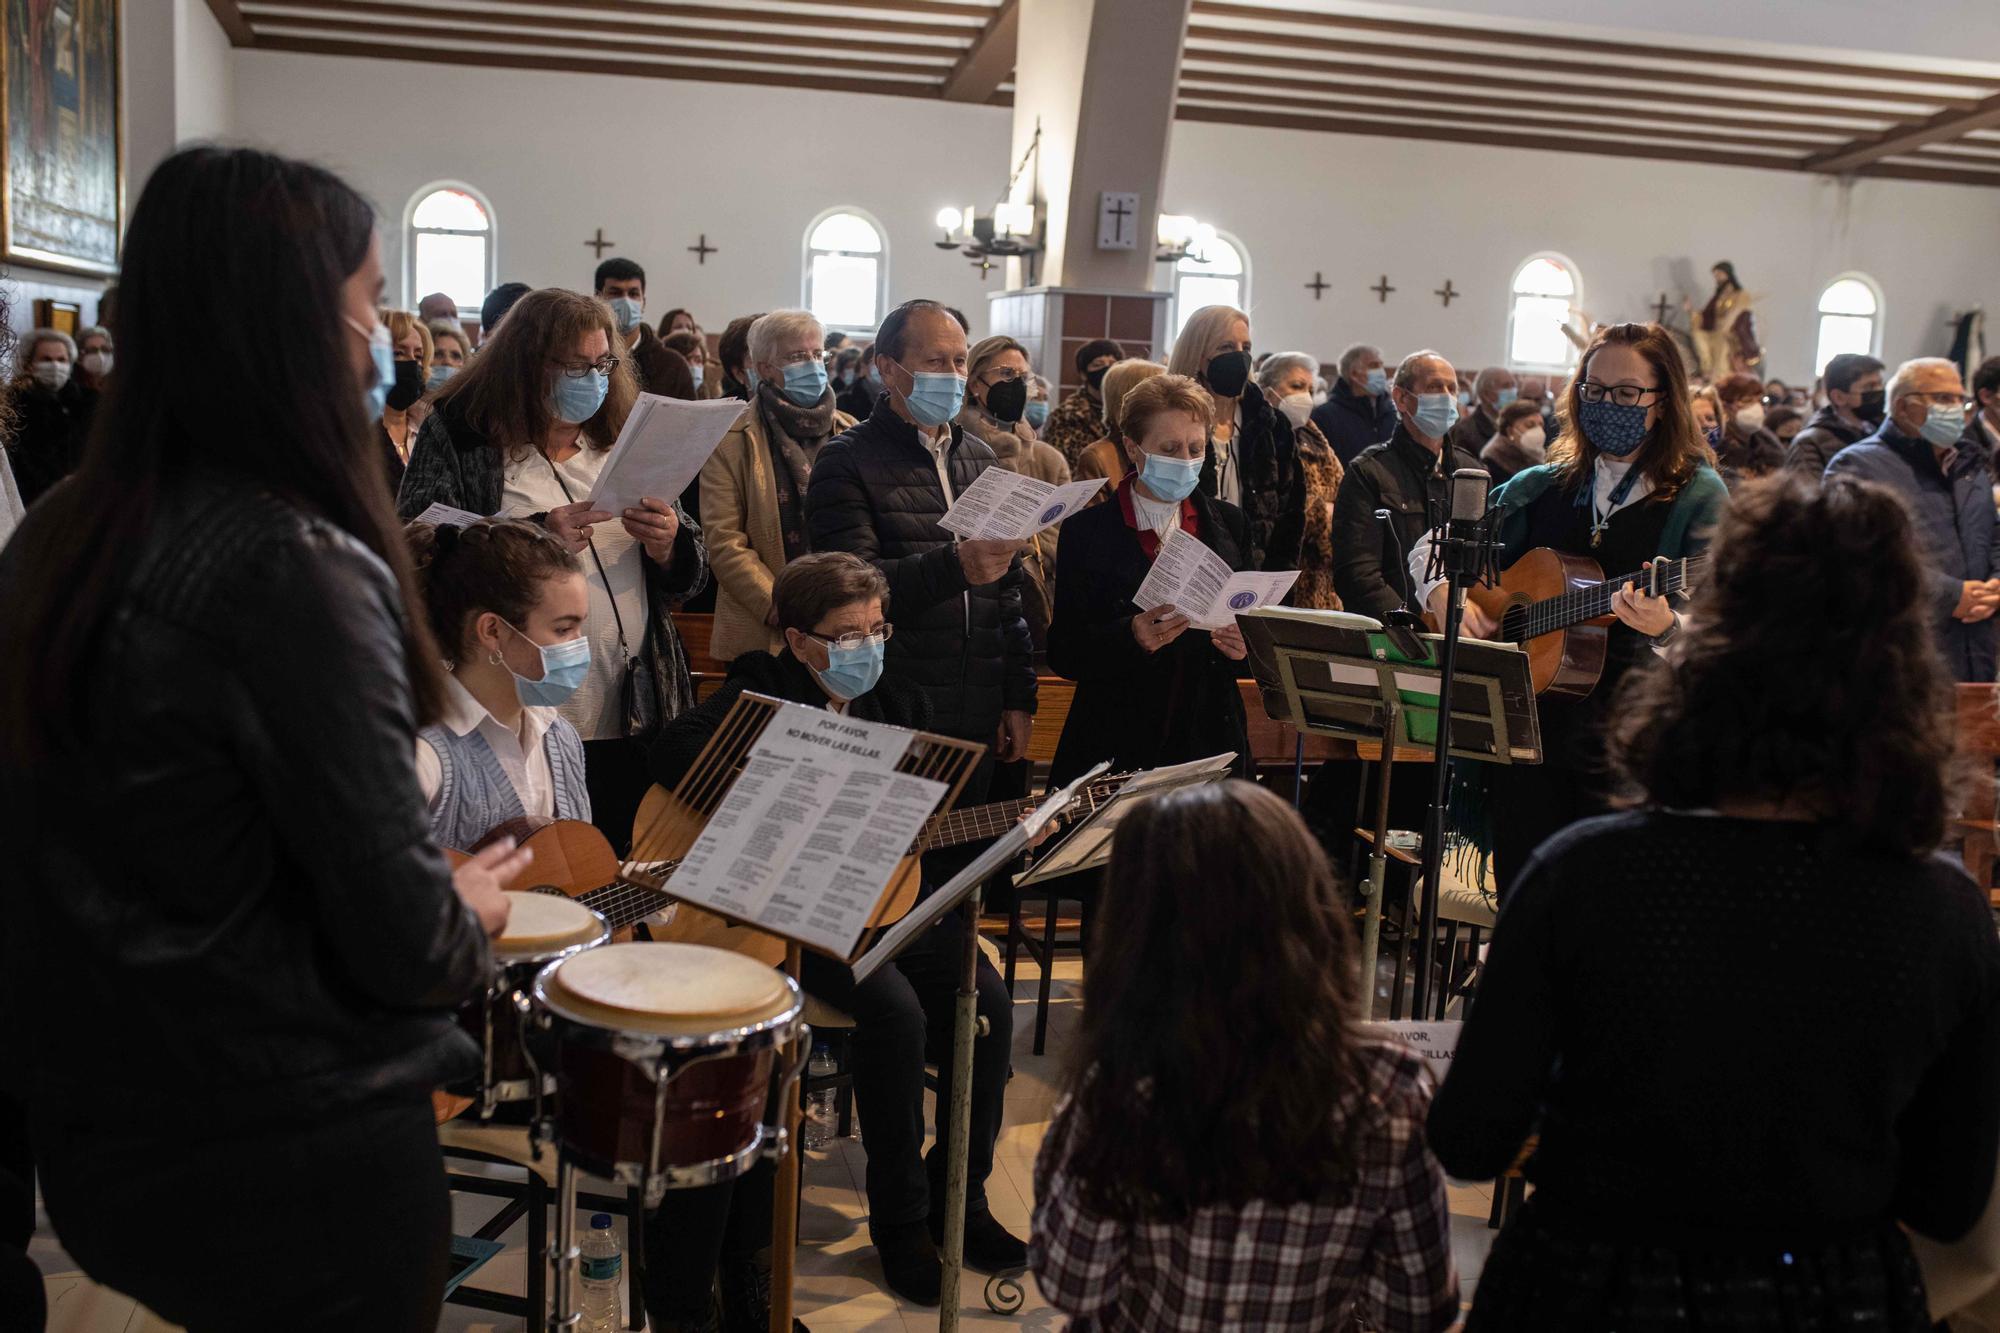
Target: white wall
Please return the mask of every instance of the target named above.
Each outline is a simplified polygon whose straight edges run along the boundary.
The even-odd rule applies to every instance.
[[[437,180],[463,181],[483,193],[496,212],[499,279],[587,289],[597,260],[583,242],[598,229],[647,269],[649,314],[684,305],[713,333],[735,314],[800,303],[803,237],[814,217],[835,205],[858,206],[885,227],[889,248],[889,301],[924,295],[960,306],[979,327],[988,291],[1003,280],[997,267],[984,284],[962,256],[934,248],[936,211],[945,204],[989,206],[1006,180],[1009,113],[1005,108],[716,84],[324,58],[248,50],[235,52],[235,133],[244,140],[317,160],[337,170],[373,199],[385,220],[384,255],[393,299],[401,283],[401,219],[414,192]],[[703,232],[719,251],[702,264],[687,250]],[[827,150],[835,125],[868,143]]]
[[[1946,316],[1975,303],[2000,312],[2000,268],[1992,260],[2000,229],[2000,189],[1862,179],[1850,186],[1807,174],[1184,122],[1176,124],[1164,198],[1168,211],[1193,215],[1241,238],[1250,254],[1253,340],[1261,349],[1297,348],[1325,356],[1356,340],[1378,343],[1390,358],[1428,344],[1464,366],[1494,365],[1504,358],[1508,287],[1517,265],[1538,250],[1568,255],[1582,276],[1584,309],[1600,321],[1649,318],[1660,291],[1706,300],[1713,261],[1731,259],[1747,289],[1764,297],[1757,314],[1770,372],[1795,382],[1814,373],[1817,295],[1829,280],[1850,268],[1871,274],[1885,290],[1883,355],[1891,361],[1949,347]],[[1317,269],[1332,286],[1317,303],[1304,287]],[[1383,305],[1369,289],[1384,272],[1396,290]],[[1462,296],[1445,308],[1434,292],[1449,277]]]
[[[175,44],[175,124],[177,145],[199,140],[229,138],[233,129],[233,57],[228,38],[204,0],[173,0],[176,7]]]

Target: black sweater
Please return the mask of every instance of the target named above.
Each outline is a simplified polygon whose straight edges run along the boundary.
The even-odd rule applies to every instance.
[[[1507,1169],[1532,1130],[1541,1136],[1527,1171],[1543,1208],[1571,1228],[1683,1247],[1720,1238],[1796,1241],[1890,1216],[1935,1239],[1955,1239],[1976,1221],[1987,1202],[2000,1140],[2000,950],[1988,904],[1961,868],[1939,856],[1912,862],[1839,847],[1816,825],[1638,811],[1576,824],[1541,847],[1506,902],[1473,1010],[1428,1121],[1431,1148],[1451,1176],[1484,1179]]]

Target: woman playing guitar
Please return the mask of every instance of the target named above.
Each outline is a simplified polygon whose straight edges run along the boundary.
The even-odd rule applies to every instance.
[[[1657,325],[1628,323],[1604,328],[1593,338],[1560,404],[1561,435],[1549,451],[1551,461],[1520,473],[1495,492],[1501,570],[1538,547],[1587,557],[1609,570],[1638,570],[1655,557],[1682,558],[1704,550],[1727,502],[1727,492],[1691,413],[1685,368],[1671,336]],[[1668,598],[1649,596],[1630,583],[1614,595],[1606,658],[1598,686],[1584,699],[1543,696],[1539,702],[1544,763],[1511,767],[1489,784],[1495,867],[1503,896],[1537,845],[1567,823],[1608,810],[1611,789],[1603,752],[1606,713],[1620,677],[1676,634],[1680,621]],[[1471,637],[1498,638],[1496,619],[1468,602],[1463,629]],[[1444,589],[1441,583],[1423,590],[1430,607],[1442,620]]]

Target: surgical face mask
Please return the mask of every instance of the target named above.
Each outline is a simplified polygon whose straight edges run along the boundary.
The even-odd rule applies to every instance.
[[[31,368],[31,375],[37,383],[50,390],[59,390],[70,380],[72,372],[72,364],[68,360],[35,362]]]
[[[608,303],[613,313],[617,331],[622,334],[630,333],[640,322],[643,312],[643,304],[641,300],[625,296],[619,296],[610,299]]]
[[[1389,382],[1386,370],[1380,366],[1368,371],[1366,377],[1366,388],[1369,396],[1378,396],[1388,392]]]
[[[787,363],[783,368],[783,390],[786,397],[797,406],[808,407],[817,405],[829,386],[827,375],[823,362],[816,360]]]
[[[378,321],[371,327],[363,325],[348,316],[342,315],[348,326],[368,341],[375,374],[372,383],[364,387],[364,407],[371,420],[379,418],[384,410],[388,391],[395,378],[395,357],[393,341],[387,327]]]
[[[1761,403],[1753,403],[1736,411],[1733,416],[1734,421],[1739,430],[1745,433],[1753,433],[1762,428],[1765,418],[1765,409]]]
[[[102,377],[108,374],[112,368],[114,358],[112,352],[101,350],[95,350],[82,354],[80,365],[93,376]]]
[[[1179,459],[1146,452],[1140,472],[1140,479],[1149,490],[1163,501],[1179,502],[1192,493],[1198,483],[1203,462],[1201,458]]]
[[[1947,448],[1955,445],[1965,430],[1965,412],[1961,405],[1945,407],[1932,404],[1928,409],[1928,414],[1920,429],[1920,436],[1935,447]]]
[[[1026,403],[1025,412],[1025,418],[1032,427],[1038,430],[1044,426],[1049,414],[1049,406],[1046,400],[1037,400]]]
[[[441,387],[452,377],[457,373],[458,368],[447,365],[435,365],[432,370],[426,384],[427,390],[434,391]]]
[[[557,419],[568,424],[580,424],[589,420],[601,407],[608,393],[608,378],[593,367],[580,378],[561,371],[556,374],[550,396],[549,408]]]
[[[1449,393],[1417,394],[1417,406],[1411,414],[1415,430],[1427,438],[1440,439],[1459,418],[1459,404],[1454,395]]]
[[[1239,397],[1248,381],[1251,368],[1251,357],[1247,351],[1222,352],[1212,358],[1205,369],[1206,386],[1217,396],[1231,398]]]
[[[999,381],[989,386],[986,392],[986,410],[998,421],[1010,425],[1022,419],[1026,406],[1027,382],[1021,379]]]
[[[1279,404],[1280,409],[1290,422],[1294,429],[1302,428],[1308,424],[1314,406],[1312,394],[1298,393],[1282,398]]]
[[[1649,409],[1645,404],[1619,405],[1608,398],[1597,403],[1583,402],[1579,408],[1579,422],[1585,436],[1600,453],[1618,459],[1629,457],[1639,449],[1647,435],[1646,417]]]
[[[1457,403],[1460,409],[1470,408],[1472,397],[1470,391],[1461,389],[1457,395]]]
[[[1886,396],[1885,390],[1877,389],[1864,392],[1861,396],[1861,402],[1855,413],[1864,422],[1879,426],[1882,422],[1885,414]]]
[[[921,425],[934,429],[953,420],[962,411],[966,380],[965,376],[949,372],[905,372],[911,375],[912,386],[904,401],[910,414]]]
[[[1545,453],[1546,431],[1540,426],[1535,426],[1523,432],[1516,442],[1530,455],[1540,457]]]
[[[839,381],[843,387],[851,387],[855,380],[855,372],[852,367],[842,369],[839,375]]]
[[[871,364],[867,372],[867,378],[870,384],[879,390],[883,387],[883,381],[879,368]]]
[[[690,373],[694,388],[698,390],[703,387],[705,367],[701,364],[690,364]]]
[[[861,644],[849,647],[820,640],[828,652],[829,666],[823,670],[814,668],[814,674],[828,695],[843,702],[849,702],[871,691],[879,681],[884,669],[886,640],[872,636]]]
[[[554,707],[566,702],[582,684],[588,673],[591,657],[589,638],[581,636],[551,645],[537,644],[516,627],[508,624],[509,629],[536,648],[540,656],[543,673],[541,679],[530,679],[512,671],[517,696],[524,705]]]
[[[1497,391],[1495,402],[1496,409],[1503,409],[1510,405],[1518,399],[1518,389],[1509,387]]]

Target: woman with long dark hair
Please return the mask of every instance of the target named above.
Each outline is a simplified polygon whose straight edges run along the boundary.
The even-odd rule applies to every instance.
[[[438,650],[422,625],[373,438],[390,346],[375,314],[383,283],[373,214],[359,194],[322,169],[253,151],[192,148],[162,163],[139,198],[124,241],[119,363],[78,473],[34,508],[0,557],[4,638],[18,650],[0,655],[0,837],[10,854],[4,922],[13,1074],[25,1074],[43,1196],[60,1240],[87,1273],[195,1333],[292,1325],[326,1330],[435,1328],[445,1274],[450,1216],[428,1091],[477,1070],[477,1052],[450,1012],[482,984],[507,906],[496,885],[526,862],[505,843],[454,876],[430,838],[412,759],[416,727],[438,715]],[[217,358],[242,373],[218,386]],[[232,430],[213,429],[225,399]]]
[[[1616,714],[1610,755],[1641,809],[1579,824],[1541,847],[1507,900],[1455,1062],[1429,1116],[1430,1144],[1454,1177],[1483,1180],[1509,1168],[1532,1133],[1540,1136],[1525,1170],[1537,1188],[1497,1240],[1480,1282],[1468,1331],[1868,1330],[1915,1333],[1932,1328],[1904,1227],[1944,1241],[1965,1233],[1986,1206],[2000,1138],[2000,951],[1985,894],[1956,861],[1936,854],[1951,815],[1952,695],[1928,625],[1924,569],[1907,512],[1888,489],[1836,477],[1823,488],[1788,475],[1744,486],[1724,523],[1673,669],[1630,676]]]
[[[675,497],[646,497],[620,514],[597,511],[587,501],[639,391],[609,307],[591,297],[547,288],[523,296],[465,369],[445,384],[418,436],[397,501],[404,518],[415,518],[435,502],[477,514],[525,518],[546,528],[583,561],[590,590],[591,671],[561,711],[583,737],[594,822],[621,855],[630,844],[636,810],[649,785],[643,754],[633,738],[648,736],[695,703],[686,652],[670,612],[706,585],[707,564],[700,528]]]
[[[1423,1060],[1402,1043],[1358,1031],[1359,987],[1351,922],[1319,846],[1288,804],[1259,786],[1232,781],[1180,790],[1137,806],[1118,826],[1094,932],[1083,1014],[1061,1105],[1037,1159],[1031,1264],[1045,1298],[1084,1327],[1114,1329],[1340,1329],[1355,1306],[1380,1333],[1426,1333],[1453,1325],[1459,1313],[1443,1180],[1421,1128],[1431,1091]]]

